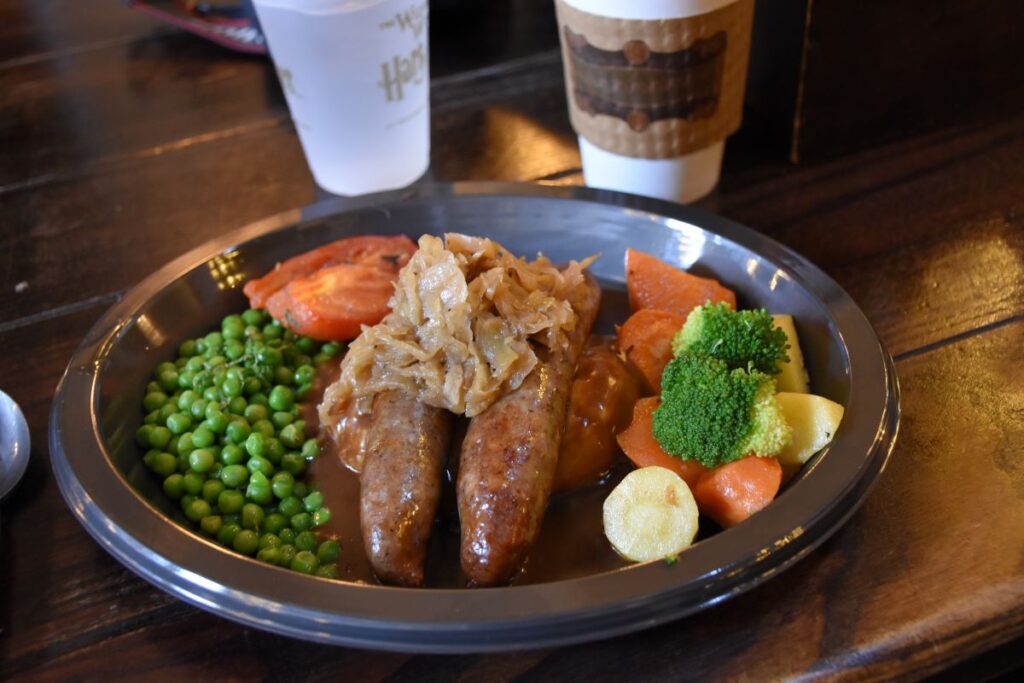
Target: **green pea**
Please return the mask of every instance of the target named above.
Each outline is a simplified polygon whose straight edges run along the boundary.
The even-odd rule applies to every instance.
[[[209,515],[200,519],[200,527],[203,532],[209,536],[216,537],[223,525],[223,521],[222,517],[215,515]]]
[[[245,485],[248,480],[250,472],[246,467],[240,464],[226,465],[221,472],[220,479],[227,487],[234,488],[239,488]]]
[[[213,380],[207,371],[198,371],[193,374],[191,386],[195,391],[203,391],[212,386]]]
[[[203,483],[205,480],[202,475],[193,471],[188,471],[183,476],[185,491],[189,494],[198,496],[201,491]]]
[[[186,363],[186,369],[179,373],[178,382],[178,387],[182,389],[191,389],[193,386],[194,372],[188,369],[188,365]]]
[[[291,424],[295,418],[290,412],[280,411],[276,411],[270,417],[272,424],[279,430]]]
[[[224,355],[231,361],[236,361],[243,357],[245,352],[244,344],[237,340],[233,339],[230,339],[225,342],[223,350]]]
[[[238,513],[246,502],[244,496],[240,491],[227,489],[220,492],[217,498],[217,506],[220,511],[225,514],[231,514]]]
[[[312,438],[307,440],[302,444],[301,455],[304,459],[314,459],[319,453],[319,446],[315,438]]]
[[[299,336],[295,343],[296,347],[304,354],[309,354],[318,350],[319,342],[311,338],[304,336]]]
[[[221,333],[214,331],[216,332],[211,332],[204,337],[204,341],[207,349],[214,350],[219,349],[223,343],[223,337]]]
[[[290,366],[281,365],[274,368],[274,372],[272,380],[275,384],[286,386],[292,385],[294,381],[294,373]]]
[[[302,512],[304,508],[301,500],[294,496],[288,496],[281,500],[278,509],[281,514],[289,518]]]
[[[170,430],[162,426],[142,426],[139,431],[146,430],[145,434],[148,446],[154,449],[161,450],[165,448],[170,441],[172,434]]]
[[[290,566],[292,560],[296,554],[296,549],[292,544],[285,543],[277,549],[279,553],[279,566],[288,567]]]
[[[240,314],[230,314],[223,319],[221,325],[221,329],[223,337],[229,339],[241,339],[244,335],[244,331],[245,323]]]
[[[286,471],[282,471],[273,475],[271,483],[273,494],[280,499],[284,499],[292,495],[294,484],[294,477]]]
[[[244,415],[249,424],[262,420],[266,420],[269,413],[266,409],[266,405],[262,405],[256,402],[256,395],[249,398],[249,405],[247,405]]]
[[[200,420],[205,419],[205,413],[209,403],[206,399],[200,398],[196,398],[190,406],[189,409],[189,414],[196,420]]]
[[[260,549],[271,547],[280,547],[282,543],[279,537],[275,533],[266,532],[260,536],[259,543]]]
[[[235,417],[229,422],[225,431],[226,440],[231,444],[244,444],[251,433],[251,428],[248,422],[242,417]]]
[[[281,430],[279,436],[280,441],[289,448],[296,449],[300,448],[303,444],[304,438],[303,432],[296,424],[292,423],[284,426]]]
[[[257,377],[248,377],[244,380],[243,387],[243,391],[244,395],[249,396],[249,402],[253,403],[256,396],[260,397],[264,405],[265,403],[265,396],[261,392],[263,384]]]
[[[269,413],[267,409],[267,396],[258,389],[254,392],[249,392],[249,397],[248,399],[250,406],[259,406],[263,407],[263,413],[256,420],[265,418]],[[244,416],[251,422],[255,421],[248,413]],[[249,378],[246,380],[247,384],[250,380],[255,380],[258,384],[259,380],[255,378]]]
[[[310,384],[301,384],[296,387],[295,394],[295,399],[300,402],[306,399],[312,388]]]
[[[312,357],[301,352],[295,359],[294,365],[299,366],[308,365],[312,366],[313,362]]]
[[[308,493],[307,486],[303,481],[297,480],[294,487],[293,494],[296,497],[301,499],[305,497]]]
[[[229,401],[227,405],[227,411],[232,415],[240,417],[244,414],[244,411],[248,404],[245,398],[241,396],[236,396]]]
[[[267,440],[267,445],[264,457],[269,461],[275,465],[280,463],[282,458],[285,453],[285,449],[282,443],[277,439],[272,437]]]
[[[191,521],[196,522],[200,521],[203,517],[210,515],[212,511],[208,502],[200,498],[192,501],[184,510],[185,516]]]
[[[254,503],[247,503],[242,507],[241,514],[241,523],[243,528],[256,530],[260,529],[265,516],[263,509],[258,505]]]
[[[268,546],[260,549],[257,553],[256,558],[261,561],[269,564],[276,565],[280,564],[280,552],[278,548],[274,546]]]
[[[197,447],[192,438],[192,432],[186,432],[177,438],[176,443],[177,452],[180,454],[188,454]]]
[[[230,398],[240,397],[243,390],[243,386],[242,381],[229,377],[221,384],[221,391],[224,396]]]
[[[258,546],[258,536],[255,531],[247,529],[243,529],[236,534],[232,543],[232,547],[238,552],[247,555],[252,555],[256,553]]]
[[[198,499],[198,496],[189,493],[185,493],[179,500],[179,505],[183,511],[189,508],[189,507],[194,501]]]
[[[331,360],[331,356],[328,355],[322,352],[319,352],[313,356],[313,363],[316,365],[320,365],[325,363]]]
[[[156,410],[151,412],[147,414],[144,420],[144,426],[153,426],[159,421],[160,417],[160,411]],[[142,445],[147,445],[145,444],[139,444]],[[137,438],[138,441],[138,435]]]
[[[308,531],[312,526],[312,518],[310,514],[306,512],[301,512],[291,517],[290,524],[293,529],[298,532]]]
[[[183,476],[178,473],[174,473],[165,478],[163,484],[163,488],[165,492],[171,499],[176,500],[180,498],[184,495],[184,485]]]
[[[241,527],[236,523],[229,523],[225,520],[217,534],[217,540],[225,545],[232,545],[235,538],[241,531]]]
[[[213,506],[219,499],[220,494],[225,491],[225,487],[223,483],[217,479],[207,479],[203,484],[201,491],[201,497]]]
[[[186,364],[186,369],[194,374],[194,373],[204,369],[205,365],[203,358],[200,356],[196,356],[189,359]]]
[[[295,545],[297,549],[311,551],[316,549],[317,545],[316,537],[311,531],[303,531],[297,534],[294,545]]]
[[[256,309],[248,309],[241,314],[242,321],[247,325],[262,325],[265,320],[265,316],[262,310]]]
[[[282,339],[283,335],[283,330],[275,321],[263,327],[262,332],[265,339],[272,340]]]
[[[303,499],[303,503],[306,511],[311,513],[323,506],[323,495],[318,491],[314,491]]]
[[[321,353],[325,354],[328,358],[332,358],[338,355],[341,351],[342,347],[339,343],[333,342],[326,342],[321,348]]]
[[[172,392],[179,387],[179,374],[172,364],[172,369],[166,369],[160,372],[158,382],[165,391]]]
[[[147,393],[143,400],[143,406],[146,411],[149,412],[156,410],[163,406],[168,400],[167,394],[161,391]]]
[[[148,467],[154,472],[162,477],[167,477],[176,472],[177,466],[177,458],[173,455],[169,453],[155,450],[150,450],[144,455],[143,460]]]
[[[223,465],[233,465],[243,463],[247,458],[247,454],[241,447],[233,443],[230,443],[222,447],[220,454],[220,460]]]
[[[328,563],[326,564],[321,564],[315,572],[315,576],[326,578],[334,579],[338,577],[337,563]]]
[[[194,448],[207,448],[213,445],[216,437],[209,429],[204,426],[200,425],[195,431],[191,433],[190,440]]]
[[[294,476],[298,476],[302,474],[306,467],[306,461],[301,455],[293,453],[287,453],[281,457],[280,467]]]
[[[261,419],[251,424],[252,432],[261,434],[265,437],[272,437],[276,431],[272,423],[266,419]]]
[[[266,437],[260,432],[253,431],[246,439],[244,445],[245,449],[251,456],[255,457],[262,456],[266,450]]]
[[[269,503],[273,500],[273,496],[271,488],[266,482],[266,477],[260,472],[255,472],[246,489],[246,497],[251,500],[261,505],[265,505]],[[256,481],[258,475],[263,478],[263,483]]]
[[[225,356],[217,354],[218,355],[211,355],[204,364],[207,369],[214,371],[214,376],[216,381],[223,381],[225,374],[221,371],[226,371],[225,367],[227,360]]]
[[[178,350],[179,356],[188,357],[195,355],[196,351],[196,346],[195,341],[190,339],[185,341],[180,345]]]
[[[193,472],[200,473],[204,473],[211,469],[214,463],[214,457],[212,452],[207,449],[199,448],[192,451],[189,455],[189,465]]]
[[[270,533],[278,534],[287,527],[289,522],[288,518],[278,512],[274,512],[266,515],[264,522],[264,530]]]
[[[219,402],[221,401],[222,397],[220,390],[214,386],[208,386],[203,391],[203,398],[210,403],[216,403],[219,411]]]
[[[268,405],[273,409],[279,411],[285,411],[290,409],[294,404],[294,396],[292,390],[286,386],[278,385],[273,387],[268,397]]]
[[[309,551],[298,551],[292,559],[289,566],[293,570],[309,574],[313,574],[319,566],[319,562],[316,555]]]
[[[174,402],[168,401],[159,410],[160,417],[162,422],[166,422],[167,418],[174,414],[178,412],[176,406]]]
[[[304,365],[300,365],[295,371],[293,379],[295,383],[299,385],[306,384],[311,384],[315,376],[315,368],[310,365],[306,364]]]
[[[166,427],[172,434],[179,435],[184,433],[190,429],[192,421],[188,414],[182,412],[178,412],[169,416],[166,420]]]
[[[222,412],[217,412],[212,415],[207,417],[203,424],[209,430],[219,435],[224,435],[229,423],[229,417]]]
[[[320,527],[327,523],[331,517],[331,513],[328,507],[321,507],[312,513],[312,522],[314,527]]]
[[[320,543],[316,552],[318,558],[322,564],[336,562],[340,556],[340,545],[337,540],[329,539]]]

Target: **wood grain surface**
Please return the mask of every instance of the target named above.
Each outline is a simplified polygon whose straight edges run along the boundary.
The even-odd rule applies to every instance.
[[[986,678],[1021,665],[1024,653],[1024,249],[1024,113],[904,140],[825,164],[793,167],[754,136],[741,133],[730,142],[720,188],[701,205],[765,232],[810,257],[852,294],[897,358],[904,416],[894,458],[865,504],[829,541],[791,569],[749,593],[670,625],[599,643],[499,655],[411,656],[314,645],[238,626],[177,601],[136,577],[94,543],[67,510],[48,466],[47,424],[52,394],[71,353],[91,325],[126,289],[173,257],[231,228],[309,202],[317,196],[272,70],[265,60],[232,54],[122,8],[117,3],[0,1],[0,386],[23,405],[34,444],[27,478],[3,504],[0,527],[0,678],[49,680],[180,679],[439,681],[713,680]],[[575,137],[569,127],[549,2],[509,2],[490,13],[476,9],[463,18],[474,37],[461,45],[451,24],[434,36],[433,127],[432,178],[582,183]]]

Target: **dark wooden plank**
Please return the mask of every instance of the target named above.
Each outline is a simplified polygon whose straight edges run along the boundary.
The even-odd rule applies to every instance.
[[[105,679],[165,675],[216,678],[259,675],[327,679],[358,670],[362,680],[621,680],[742,678],[768,680],[794,676],[849,678],[920,677],[1024,635],[1024,576],[1021,572],[1024,514],[1024,469],[1016,456],[1024,445],[1024,389],[1016,379],[1024,368],[1024,321],[994,329],[899,362],[905,419],[893,461],[865,505],[831,540],[784,574],[745,595],[684,620],[637,634],[590,645],[490,656],[418,657],[318,646],[245,629],[177,603],[125,572],[78,529],[56,495],[48,469],[36,470],[6,507],[1,568],[4,588],[1,676],[32,674],[51,679]],[[12,352],[0,360],[0,382],[9,387],[17,377],[34,435],[44,432],[47,396],[72,342],[97,312],[93,310],[4,335],[2,342]],[[39,363],[27,370],[15,360],[18,349],[37,348]]]
[[[1,0],[0,5],[0,69],[8,68],[13,63],[25,63],[42,60],[58,55],[82,53],[165,33],[158,22],[117,2],[101,3],[78,0],[48,0],[42,3],[29,0]]]
[[[207,140],[229,137],[256,126],[285,122],[289,115],[273,67],[265,57],[237,54],[181,30],[169,28],[155,33],[128,32],[117,40],[98,43],[94,49],[66,49],[0,63],[0,135],[8,142],[0,147],[0,193],[37,186],[130,158],[151,156]],[[547,0],[521,0],[514,2],[473,4],[459,22],[452,22],[453,7],[443,5],[433,24],[432,75],[443,81],[456,74],[528,57],[557,47],[552,4]],[[120,18],[143,16],[111,2],[91,12],[83,30],[116,27]],[[78,2],[58,13],[52,9],[43,12],[52,23],[53,40],[62,43],[68,22],[74,22],[86,4]],[[434,101],[445,106],[453,97],[442,81]],[[22,6],[23,25],[36,15]],[[462,97],[480,97],[480,92],[459,91]],[[481,84],[485,93],[499,85],[494,81],[489,88]],[[555,52],[547,65],[558,64]]]

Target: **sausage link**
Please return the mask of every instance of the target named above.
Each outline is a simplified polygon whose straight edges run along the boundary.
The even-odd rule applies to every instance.
[[[388,391],[375,396],[366,444],[366,453],[361,476],[360,512],[361,528],[366,554],[378,577],[384,582],[413,587],[421,585],[428,544],[441,493],[443,470],[447,455],[452,418],[448,411],[426,405],[398,391]]]
[[[461,566],[472,584],[485,586],[507,582],[516,574],[538,534],[552,485],[575,366],[595,319],[600,300],[600,287],[589,276],[571,303],[579,318],[565,349],[542,356],[534,370],[518,388],[504,396],[470,422],[461,452],[457,484],[457,494],[461,531]]]

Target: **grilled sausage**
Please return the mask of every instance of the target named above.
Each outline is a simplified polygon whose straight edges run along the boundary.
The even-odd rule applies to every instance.
[[[378,577],[384,582],[413,587],[422,585],[427,548],[441,493],[443,469],[447,455],[452,415],[445,410],[428,406],[398,391],[388,391],[376,396],[366,439],[366,452],[361,475],[360,520],[366,554]]]
[[[457,482],[457,494],[461,531],[461,565],[470,582],[476,585],[492,585],[508,582],[518,570],[538,534],[552,485],[575,366],[595,319],[600,299],[600,288],[589,276],[571,303],[579,318],[565,349],[541,355],[539,364],[517,389],[507,394],[471,421],[463,444]]]

